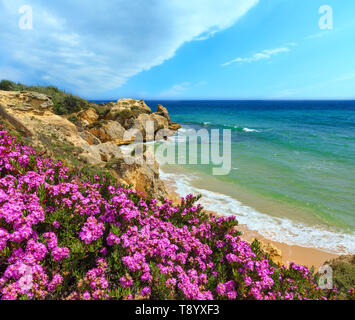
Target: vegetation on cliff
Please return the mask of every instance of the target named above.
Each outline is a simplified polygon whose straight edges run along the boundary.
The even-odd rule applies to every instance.
[[[89,104],[87,100],[81,98],[65,92],[53,86],[29,86],[19,83],[15,83],[8,80],[2,80],[0,83],[0,90],[9,91],[24,91],[35,92],[47,95],[51,98],[54,104],[53,111],[54,113],[59,115],[70,114],[78,112],[83,109],[88,108]]]
[[[240,233],[236,230],[237,222],[233,217],[209,217],[199,205],[195,205],[197,198],[192,195],[182,199],[180,205],[175,206],[167,199],[154,199],[120,186],[108,178],[96,176],[90,181],[83,181],[77,173],[67,169],[61,162],[41,157],[34,149],[19,143],[5,131],[0,131],[0,299],[312,299],[336,298],[334,290],[324,291],[318,288],[313,272],[302,266],[291,264],[289,268],[276,265],[263,254],[257,242],[250,245],[240,239]]]

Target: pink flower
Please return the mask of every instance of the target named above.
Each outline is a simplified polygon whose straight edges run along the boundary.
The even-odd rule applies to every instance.
[[[54,221],[53,224],[53,226],[57,229],[59,229],[61,225],[58,221]]]
[[[83,299],[86,300],[90,300],[91,298],[91,296],[89,292],[87,291],[85,291],[83,295]]]
[[[69,255],[69,249],[64,247],[55,247],[52,252],[52,256],[54,261],[58,262],[68,257]]]
[[[144,297],[149,295],[151,291],[151,288],[149,287],[144,287],[141,292],[141,295]]]

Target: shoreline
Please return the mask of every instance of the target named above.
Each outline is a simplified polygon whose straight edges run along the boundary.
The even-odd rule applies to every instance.
[[[329,253],[325,251],[315,248],[304,247],[297,245],[291,245],[284,243],[271,240],[264,237],[256,231],[250,230],[246,225],[240,224],[238,226],[238,230],[242,232],[241,238],[245,241],[250,242],[255,238],[261,241],[265,244],[270,244],[274,246],[281,251],[282,263],[287,266],[292,262],[298,264],[303,265],[309,268],[314,267],[316,272],[326,261],[337,258],[341,256],[341,254],[337,254]],[[181,195],[176,192],[176,188],[173,182],[166,179],[162,179],[165,185],[168,192],[169,199],[175,202],[179,202]],[[205,211],[218,216],[223,216],[219,213],[214,211],[208,210],[206,207]]]

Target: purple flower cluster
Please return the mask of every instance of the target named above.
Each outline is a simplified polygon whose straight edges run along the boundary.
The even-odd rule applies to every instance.
[[[102,237],[105,227],[103,223],[102,222],[98,223],[97,219],[93,217],[89,217],[83,227],[82,230],[79,235],[81,240],[85,242],[86,244],[90,244],[94,241]]]
[[[0,299],[108,299],[142,297],[146,298],[211,300],[216,299],[321,299],[322,293],[313,280],[312,275],[307,268],[293,264],[288,268],[275,266],[265,257],[254,252],[249,244],[241,239],[235,228],[237,224],[234,217],[208,217],[199,205],[195,206],[196,199],[193,194],[181,199],[181,205],[175,206],[167,199],[150,199],[134,191],[120,187],[108,179],[95,176],[93,181],[82,181],[59,162],[43,158],[36,153],[34,149],[19,144],[4,131],[0,131]]]

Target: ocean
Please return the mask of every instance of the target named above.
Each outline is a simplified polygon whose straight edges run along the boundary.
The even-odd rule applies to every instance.
[[[166,164],[161,167],[161,177],[174,182],[177,193],[184,195],[191,193],[203,195],[200,202],[206,209],[227,215],[235,215],[240,223],[270,239],[276,241],[321,249],[332,253],[355,254],[355,101],[145,101],[155,111],[158,102],[168,109],[172,119],[183,126],[178,135],[188,135],[190,129],[231,129],[231,145],[232,168],[229,174],[224,176],[212,176],[212,165],[190,165]],[[173,136],[167,143],[175,141]]]
[[[213,176],[212,169],[216,165],[166,164],[160,166],[160,174],[163,179],[173,182],[177,193],[184,196],[190,193],[203,195],[200,202],[206,209],[226,215],[234,215],[240,223],[257,232],[268,239],[288,244],[321,249],[329,253],[355,254],[355,101],[195,101],[145,101],[154,112],[159,103],[167,108],[173,121],[183,125],[176,135],[180,136],[189,135],[191,130],[208,129],[231,130],[231,172],[226,176]],[[179,144],[179,137],[171,137],[167,143]],[[197,141],[199,152],[202,141]],[[93,101],[98,103],[107,101]]]

